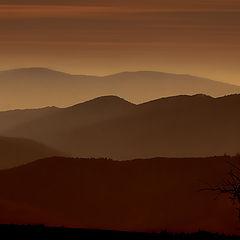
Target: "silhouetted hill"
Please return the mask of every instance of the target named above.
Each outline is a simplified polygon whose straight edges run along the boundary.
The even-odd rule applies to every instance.
[[[82,239],[97,239],[99,238],[107,240],[110,239],[118,240],[127,239],[150,240],[193,240],[207,240],[205,239],[212,240],[218,240],[239,239],[240,237],[236,235],[227,235],[207,232],[203,231],[199,231],[194,233],[186,234],[188,233],[170,233],[166,231],[162,231],[161,233],[154,233],[134,232],[114,231],[110,231],[89,229],[67,228],[48,227],[41,225],[35,225],[37,226],[29,225],[0,225],[0,233],[8,234],[10,236],[17,234],[29,234],[29,233],[33,234],[37,234],[38,237],[42,236],[46,237],[50,234],[54,234],[54,237],[67,237],[69,240],[69,237],[78,237]]]
[[[64,109],[64,113],[69,112],[74,113],[78,113],[82,118],[85,114],[89,113],[90,114],[91,113],[95,115],[97,114],[102,116],[101,118],[105,119],[106,118],[120,116],[118,115],[124,114],[128,111],[133,109],[136,105],[129,102],[119,97],[115,96],[102,96],[89,101],[78,104]],[[100,120],[95,120],[98,121]]]
[[[92,101],[61,110],[61,111],[52,115],[52,117],[47,116],[29,123],[23,124],[5,133],[12,136],[31,138],[58,149],[62,149],[67,152],[75,156],[84,157],[108,157],[116,159],[122,159],[145,158],[158,156],[177,157],[200,156],[222,155],[226,153],[234,155],[240,151],[240,114],[239,110],[240,102],[240,95],[233,95],[217,98],[210,97],[205,95],[198,94],[193,96],[184,95],[180,96],[164,98],[138,105],[134,105],[116,97],[99,98]]]
[[[63,155],[63,154],[44,145],[43,145],[31,140],[15,138],[0,137],[0,169],[9,168],[21,165],[35,160],[41,158],[55,156],[59,155]]]
[[[240,158],[214,157],[212,158],[197,158],[179,159],[161,158],[120,162],[103,159],[86,159],[50,158],[37,161],[13,169],[0,171],[0,223],[33,224],[44,224],[48,225],[86,228],[152,232],[157,232],[165,229],[171,232],[191,232],[200,229],[215,232],[237,233],[239,227],[237,212],[228,199],[224,198],[215,199],[215,193],[199,192],[203,182],[215,184],[222,180],[228,170],[225,159],[239,163]]]
[[[125,100],[115,96],[104,96],[89,101],[66,108],[61,109],[57,109],[57,111],[52,111],[52,113],[47,115],[43,115],[31,121],[25,121],[22,125],[21,123],[14,127],[8,131],[3,131],[3,133],[7,133],[11,136],[22,136],[44,142],[46,143],[45,139],[59,138],[61,134],[71,132],[78,127],[83,126],[88,126],[102,121],[107,120],[113,119],[126,114],[133,110],[137,106]],[[0,115],[0,121],[1,119],[1,113]]]
[[[47,106],[59,106],[64,107],[104,95],[117,95],[136,103],[140,103],[163,97],[184,94],[191,94],[203,93],[217,97],[229,94],[240,93],[240,87],[225,83],[214,81],[209,79],[196,77],[188,75],[146,71],[132,72],[127,72],[101,77],[95,76],[73,75],[42,68],[31,68],[27,69],[19,69],[4,71],[0,71],[0,95],[2,99],[0,106],[1,110],[20,108],[38,107]]]

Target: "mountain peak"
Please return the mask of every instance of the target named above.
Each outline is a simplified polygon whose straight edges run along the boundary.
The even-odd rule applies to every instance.
[[[68,108],[69,109],[75,109],[79,107],[80,106],[100,106],[98,105],[108,106],[113,105],[117,107],[118,106],[124,106],[122,105],[129,106],[134,106],[136,105],[124,99],[114,95],[108,95],[106,96],[101,96],[85,102],[78,104]]]
[[[200,98],[204,98],[210,99],[214,98],[206,94],[194,94],[196,95],[192,95],[192,97]]]
[[[114,95],[108,95],[104,96],[101,96],[88,101],[86,102],[128,102],[128,101],[118,96]]]

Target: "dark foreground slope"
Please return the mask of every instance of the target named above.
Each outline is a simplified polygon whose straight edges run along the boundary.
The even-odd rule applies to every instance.
[[[103,159],[81,159],[51,158],[37,161],[24,166],[13,169],[0,171],[0,223],[37,224],[97,229],[120,230],[150,232],[166,229],[171,232],[180,231],[191,232],[199,229],[215,232],[237,233],[239,225],[236,210],[226,198],[217,198],[211,193],[198,191],[204,181],[214,184],[218,183],[227,172],[227,166],[224,161],[226,157],[215,157],[213,158],[171,159],[163,158],[119,162]],[[234,161],[240,161],[238,158],[228,159]]]
[[[5,135],[29,138],[44,143],[57,149],[61,149],[74,156],[81,157],[108,157],[116,159],[121,159],[146,158],[158,156],[173,157],[183,157],[194,156],[198,157],[228,154],[234,155],[240,151],[240,113],[239,109],[240,103],[240,95],[232,95],[219,98],[214,98],[204,95],[184,96],[186,95],[160,99],[142,104],[136,105],[130,103],[120,98],[111,96],[98,98],[91,101],[58,111],[58,112],[33,121],[22,124],[4,133]]]
[[[60,152],[37,142],[31,140],[18,138],[14,138],[2,137],[0,135],[0,169],[10,168],[13,167],[22,165],[29,162],[34,161],[40,158],[43,158],[62,155],[64,154]]]
[[[228,235],[198,231],[199,232],[189,234],[185,233],[171,233],[164,231],[160,233],[154,233],[132,232],[114,231],[96,230],[82,229],[70,228],[66,228],[46,227],[42,225],[35,226],[29,225],[21,225],[23,226],[15,225],[0,225],[0,234],[6,234],[10,235],[21,234],[37,234],[37,236],[49,236],[49,234],[54,234],[54,237],[67,237],[69,240],[69,237],[74,237],[74,238],[78,237],[82,239],[111,239],[118,240],[127,239],[150,240],[168,240],[172,239],[181,240],[217,240],[240,239],[240,237],[236,235]]]

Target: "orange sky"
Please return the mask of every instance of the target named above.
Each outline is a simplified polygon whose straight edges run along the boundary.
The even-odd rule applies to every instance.
[[[80,1],[68,0],[1,0],[0,5],[0,70],[19,67],[29,67],[34,66],[47,67],[74,73],[103,75],[121,71],[152,70],[171,72],[186,73],[210,77],[215,79],[240,85],[240,0],[147,0],[140,1],[132,0],[84,0]]]

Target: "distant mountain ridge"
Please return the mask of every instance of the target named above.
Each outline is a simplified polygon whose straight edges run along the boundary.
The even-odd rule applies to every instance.
[[[147,71],[129,72],[124,72],[107,76],[100,76],[74,75],[43,68],[26,68],[24,69],[19,69],[3,71],[0,72],[0,101],[0,109],[5,110],[20,108],[37,108],[45,106],[55,106],[64,107],[95,98],[99,96],[110,95],[116,95],[135,103],[141,103],[163,97],[179,95],[185,94],[190,95],[201,93],[217,97],[236,93],[240,93],[240,86],[237,86],[204,78],[181,74],[174,74],[168,73]]]
[[[232,95],[216,98],[201,94],[191,96],[185,95],[163,98],[137,105],[131,103],[119,97],[113,96],[100,97],[71,107],[60,109],[57,111],[18,125],[1,133],[3,135],[13,137],[21,137],[35,140],[57,149],[61,149],[72,156],[81,157],[107,157],[122,160],[137,158],[146,158],[158,156],[171,157],[202,157],[227,154],[237,154],[240,150],[240,113],[239,109],[240,103],[240,95]]]

